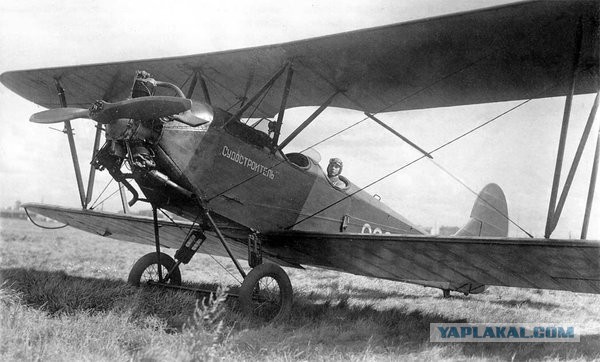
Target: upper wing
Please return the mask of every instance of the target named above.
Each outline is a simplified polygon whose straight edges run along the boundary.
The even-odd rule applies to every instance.
[[[330,268],[361,275],[397,280],[413,280],[464,284],[468,283],[517,287],[565,290],[577,292],[600,293],[600,245],[599,241],[489,238],[476,237],[470,238],[360,234],[331,234],[290,231],[263,235],[262,245],[265,250],[279,259],[293,261],[300,264]]]
[[[148,70],[155,78],[182,86],[189,85],[195,72],[200,72],[207,81],[213,105],[226,109],[242,98],[253,94],[286,62],[293,61],[295,74],[287,107],[319,105],[336,90],[344,91],[344,96],[337,96],[331,105],[375,113],[382,112],[503,101],[564,95],[568,92],[579,24],[582,36],[576,87],[576,94],[596,92],[599,86],[599,50],[598,30],[600,1],[596,0],[570,1],[533,1],[316,38],[288,43],[238,50],[171,58],[8,72],[0,76],[1,82],[16,93],[42,106],[53,108],[60,106],[56,93],[55,78],[63,85],[69,106],[86,107],[97,99],[112,101],[128,98],[135,70]],[[281,80],[266,97],[254,116],[272,117],[278,112],[283,85]],[[196,91],[192,99],[203,99],[201,92]]]

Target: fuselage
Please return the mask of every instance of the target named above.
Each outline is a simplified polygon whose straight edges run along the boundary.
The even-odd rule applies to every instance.
[[[237,120],[227,122],[232,115],[224,111],[215,110],[214,119],[210,124],[198,127],[190,127],[178,122],[171,122],[164,125],[160,140],[155,146],[158,170],[180,185],[189,188],[207,202],[209,209],[220,217],[221,222],[230,222],[231,226],[243,227],[260,232],[287,230],[297,230],[327,232],[412,234],[423,234],[420,229],[379,201],[346,179],[348,187],[340,189],[333,186],[317,161],[301,153],[284,154],[270,147],[270,139],[268,135]],[[193,220],[195,206],[183,198],[159,196],[169,194],[163,190],[141,187],[148,197],[159,201],[164,207]]]

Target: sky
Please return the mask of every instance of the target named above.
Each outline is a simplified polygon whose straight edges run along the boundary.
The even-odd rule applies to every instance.
[[[0,72],[15,70],[185,55],[277,43],[394,23],[512,2],[508,1],[289,1],[128,1],[79,1],[25,1],[0,3]],[[532,101],[476,132],[436,153],[435,162],[461,180],[462,185],[430,161],[422,160],[367,189],[408,219],[421,226],[464,225],[476,196],[462,184],[477,192],[490,182],[500,184],[507,197],[511,219],[534,236],[543,236],[565,98],[555,98]],[[51,127],[28,122],[29,116],[45,109],[19,97],[0,84],[0,206],[12,205],[15,201],[48,203],[75,207],[79,205],[73,167],[66,137],[59,126]],[[343,174],[358,186],[363,186],[419,157],[419,153],[371,122],[363,123],[316,147],[325,162],[332,156],[344,159]],[[518,102],[500,103],[388,113],[378,116],[424,149],[430,150],[515,106]],[[597,123],[592,131],[561,219],[553,237],[579,237],[587,194],[594,148],[598,127]],[[289,146],[290,151],[303,149],[364,117],[360,112],[329,108]],[[593,94],[574,98],[561,186],[564,181],[593,101]],[[81,167],[86,185],[94,133],[93,124],[86,120],[74,120],[74,125]],[[313,112],[314,108],[299,108],[286,111],[283,136]],[[589,238],[600,239],[600,201],[593,204]],[[95,198],[110,179],[105,172],[97,175]],[[105,210],[117,210],[120,204],[117,197],[105,203]],[[510,236],[525,237],[516,227],[511,226]],[[112,193],[115,186],[111,184],[104,195]]]

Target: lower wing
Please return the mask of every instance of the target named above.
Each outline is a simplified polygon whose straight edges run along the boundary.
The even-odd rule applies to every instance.
[[[363,234],[321,233],[287,231],[261,234],[260,238],[264,255],[268,259],[284,266],[298,267],[302,264],[338,270],[355,274],[401,281],[429,281],[434,283],[475,284],[562,290],[600,294],[600,241],[572,240],[523,239],[479,237],[445,237]],[[153,220],[149,218],[37,204],[26,204],[26,208],[90,233],[121,240],[151,245],[155,244]],[[187,233],[191,222],[181,222],[177,225],[166,221],[159,221],[161,245],[171,248],[179,248]],[[219,256],[228,256],[216,236],[206,233],[207,239],[199,252]],[[229,246],[235,256],[241,259],[247,259],[247,244],[240,242],[230,242]]]
[[[22,205],[25,209],[48,217],[89,233],[124,241],[150,245],[155,245],[154,223],[152,218],[136,216],[70,208],[52,205],[36,204],[31,203]],[[158,220],[161,246],[175,249],[179,249],[193,223],[187,221],[177,221],[176,225],[172,221]],[[217,256],[228,257],[227,253],[215,234],[210,232],[205,232],[206,239],[198,251],[202,253]],[[236,258],[246,259],[248,255],[247,244],[234,240],[227,244]],[[267,259],[284,266],[300,268],[297,263],[290,263],[265,254]]]
[[[395,280],[411,280],[450,283],[457,285],[461,283],[562,290],[600,294],[600,241],[497,238],[483,237],[444,237],[364,234],[333,234],[290,231],[278,233],[270,233],[262,236],[262,246],[279,259],[292,261],[296,263],[335,269],[355,274]]]

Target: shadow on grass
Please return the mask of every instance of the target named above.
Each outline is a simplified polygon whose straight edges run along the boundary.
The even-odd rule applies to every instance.
[[[132,322],[148,316],[155,316],[166,321],[168,330],[181,330],[182,326],[192,316],[197,303],[210,296],[210,292],[198,292],[155,287],[148,287],[142,288],[134,287],[121,280],[106,279],[72,276],[60,271],[44,271],[21,268],[0,269],[0,278],[4,286],[18,292],[24,304],[43,311],[51,315],[72,314],[83,312],[88,313],[109,312],[113,311],[127,313]],[[203,289],[216,291],[219,286],[215,284],[198,284],[193,286]]]
[[[429,297],[421,294],[415,294],[400,290],[394,290],[394,291],[376,288],[353,286],[345,286],[341,289],[339,289],[339,282],[336,281],[331,284],[322,281],[315,284],[314,287],[317,291],[311,291],[309,294],[309,299],[322,299],[334,295],[338,298],[348,298],[369,300],[393,298],[406,299],[420,299]],[[440,291],[440,297],[443,295]]]
[[[514,300],[490,300],[490,303],[502,306],[509,307],[526,307],[535,309],[546,310],[551,310],[562,306],[558,303],[553,303],[533,301],[530,299],[517,300],[513,299]]]
[[[336,302],[327,301],[319,302],[307,296],[297,296],[290,320],[274,327],[253,323],[246,319],[235,323],[237,331],[246,338],[257,338],[257,342],[249,342],[265,349],[265,336],[272,338],[266,346],[291,343],[291,350],[309,345],[322,346],[326,349],[344,352],[361,352],[366,350],[394,355],[410,354],[414,357],[438,349],[437,357],[461,358],[524,359],[596,359],[600,357],[600,335],[581,336],[581,343],[429,343],[429,323],[451,323],[466,322],[466,319],[454,319],[421,310],[409,309],[405,306],[380,310],[368,305],[349,305],[347,297],[372,300],[375,289],[350,287]],[[134,324],[148,316],[155,316],[165,321],[172,332],[180,331],[193,313],[198,299],[204,298],[208,294],[159,288],[134,288],[119,280],[90,278],[71,276],[63,272],[43,271],[20,268],[0,270],[0,275],[5,287],[17,291],[25,304],[53,315],[82,312],[91,313],[128,311],[126,314]],[[242,317],[235,309],[236,303],[226,303],[227,313],[230,320]],[[376,297],[404,297],[401,292],[382,293]],[[193,285],[216,290],[217,284]],[[246,329],[251,332],[243,334]]]

